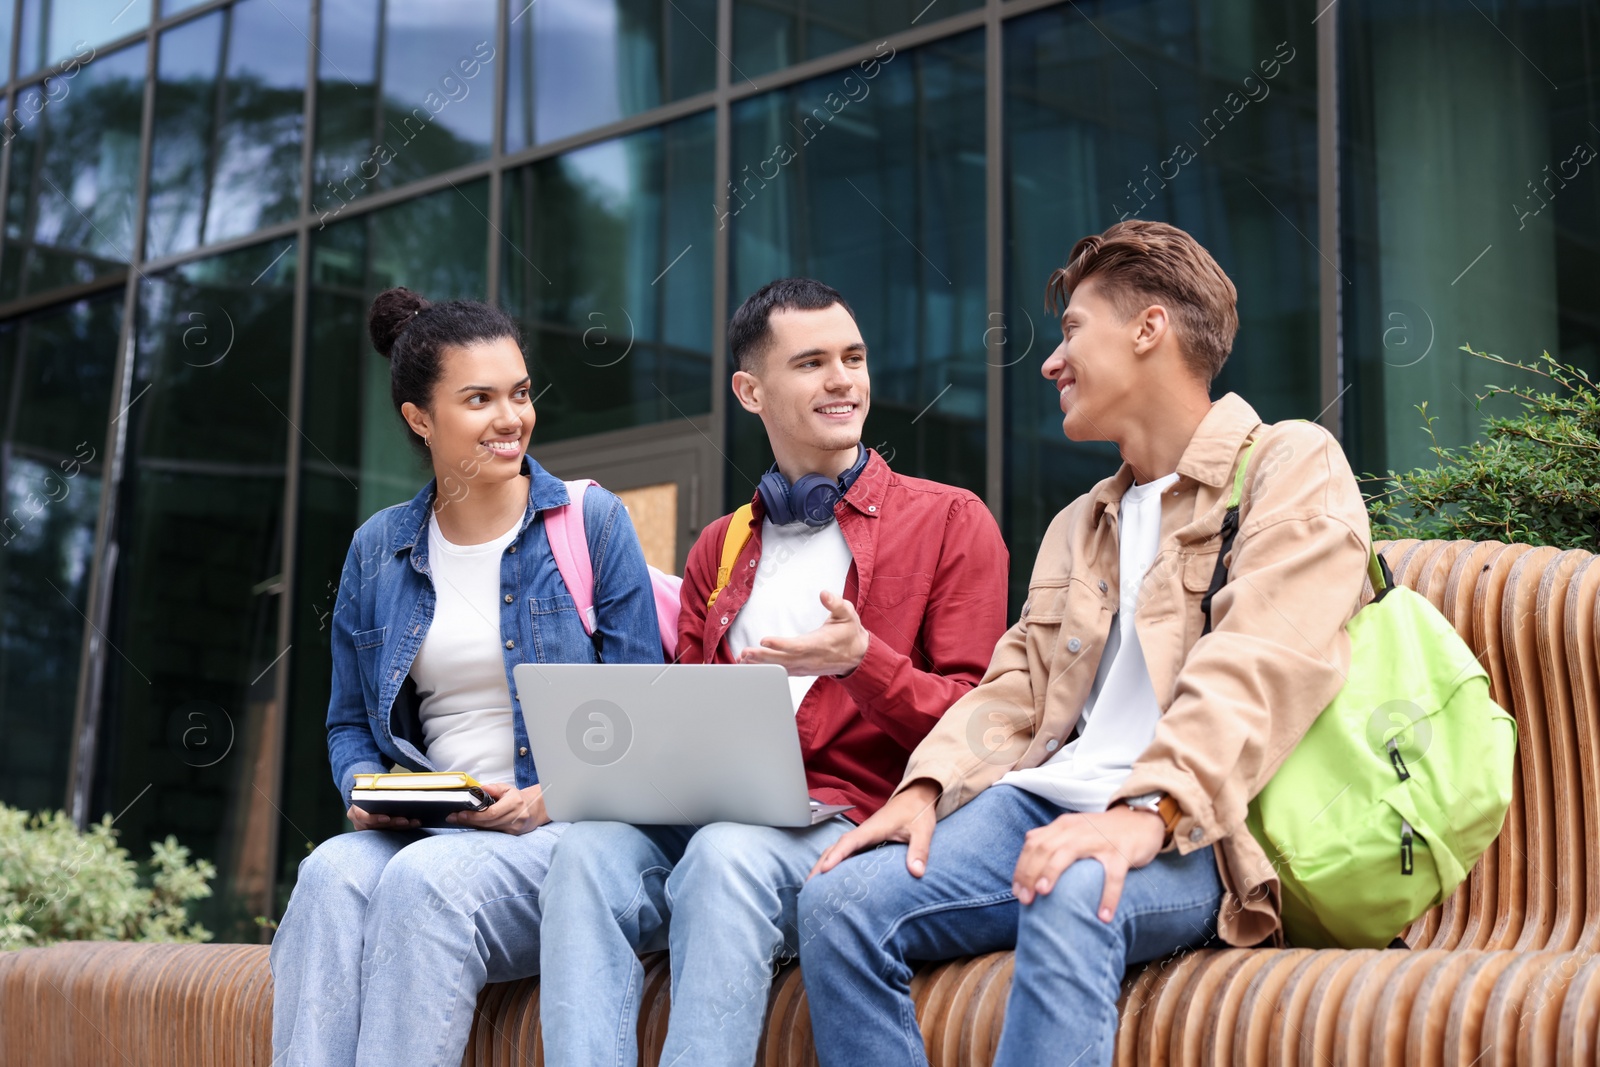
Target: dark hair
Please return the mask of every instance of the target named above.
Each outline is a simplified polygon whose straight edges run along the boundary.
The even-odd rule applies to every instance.
[[[442,374],[442,354],[444,349],[509,338],[521,347],[521,333],[513,320],[502,310],[477,301],[457,300],[434,304],[403,286],[382,291],[371,303],[368,315],[368,331],[376,351],[391,361],[391,395],[397,412],[407,401],[425,410],[431,406],[432,391]],[[425,451],[424,443],[413,433],[413,442]]]
[[[729,350],[738,370],[751,372],[771,338],[770,315],[776,310],[823,310],[836,304],[841,306],[855,319],[854,312],[838,291],[823,283],[810,278],[792,277],[769,282],[746,299],[734,313],[728,327]]]

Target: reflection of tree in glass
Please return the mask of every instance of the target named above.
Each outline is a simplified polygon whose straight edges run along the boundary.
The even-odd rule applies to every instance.
[[[700,415],[708,409],[710,328],[711,126],[709,116],[698,116],[659,130],[651,130],[534,164],[507,176],[502,298],[527,332],[527,349],[536,389],[551,386],[539,404],[539,439],[548,440]]]
[[[269,86],[255,74],[220,80],[198,77],[162,82],[157,95],[150,184],[149,255],[158,256],[237,235],[293,218],[298,210],[303,129],[303,90]]]
[[[442,122],[453,102],[435,116],[421,99],[408,101],[389,95],[383,96],[380,113],[374,114],[376,91],[371,84],[352,85],[339,78],[318,83],[318,141],[314,154],[313,210],[326,217],[339,210],[342,204],[381,189],[388,189],[485,158],[490,150],[488,143],[464,139]],[[471,86],[473,92],[487,92],[493,87],[492,68],[486,68]]]
[[[38,106],[46,97],[37,86],[21,92],[19,100],[33,99],[37,117],[19,130],[12,143],[11,181],[6,214],[6,251],[0,289],[8,296],[91,280],[116,268],[130,255],[139,157],[138,142],[143,92],[141,83],[131,78],[91,78],[92,66],[71,82],[65,96],[52,82],[50,91],[57,99]],[[120,57],[105,57],[100,63],[113,62]]]

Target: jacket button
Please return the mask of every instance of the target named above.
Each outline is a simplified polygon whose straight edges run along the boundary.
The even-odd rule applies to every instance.
[[[757,566],[757,560],[753,559],[748,562],[748,567],[753,568]]]
[[[1098,584],[1099,590],[1104,593],[1108,591],[1108,583],[1104,580],[1100,580]]]
[[[1204,831],[1198,825],[1191,829],[1188,836],[1190,841],[1197,844],[1204,838]]]
[[[1059,739],[1051,738],[1044,746],[1047,751],[1054,752],[1059,746]]]
[[[505,649],[513,649],[515,646],[513,640],[509,639],[505,641]]]
[[[507,605],[513,603],[514,598],[512,594],[506,594],[504,597],[504,601]]]
[[[515,554],[517,550],[517,546],[514,544],[508,548],[508,552]]]
[[[525,745],[519,748],[519,755],[524,757],[528,755],[528,749]]]
[[[721,625],[727,625],[729,621],[729,617],[725,615],[726,616],[721,617],[720,622]]]
[[[875,513],[878,509],[876,505],[870,505],[867,510],[871,513]]]
[[[1081,642],[1076,636],[1068,639],[1067,646],[1069,652],[1076,653],[1081,649]]]

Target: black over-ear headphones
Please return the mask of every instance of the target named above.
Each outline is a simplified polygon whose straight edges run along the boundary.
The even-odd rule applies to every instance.
[[[868,462],[869,449],[859,445],[859,455],[854,464],[836,480],[820,474],[810,473],[803,475],[791,486],[775,465],[759,480],[758,491],[765,507],[767,517],[778,526],[803,521],[807,526],[820,527],[833,520],[835,507],[845,496]]]

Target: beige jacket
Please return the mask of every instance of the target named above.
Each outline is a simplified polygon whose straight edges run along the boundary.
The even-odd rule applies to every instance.
[[[1214,844],[1224,891],[1217,933],[1231,945],[1246,946],[1279,936],[1279,886],[1266,856],[1244,825],[1247,806],[1342,685],[1351,655],[1343,626],[1371,595],[1365,573],[1371,535],[1365,506],[1346,458],[1330,433],[1311,422],[1264,424],[1246,401],[1232,393],[1214,402],[1180,459],[1177,484],[1163,496],[1159,552],[1139,591],[1136,626],[1162,716],[1153,739],[1116,797],[1161,791],[1175,798],[1182,812],[1173,843],[1181,853]],[[982,682],[954,705],[913,754],[901,785],[932,778],[942,788],[937,814],[947,817],[1010,770],[1038,766],[1070,739],[1095,674],[1120,599],[1117,507],[1133,476],[1127,465],[1057,515],[1043,539],[1020,618],[1001,639]],[[1248,438],[1256,441],[1247,472],[1228,582],[1213,601],[1214,629],[1202,640],[1201,601],[1213,574],[1234,466]]]

